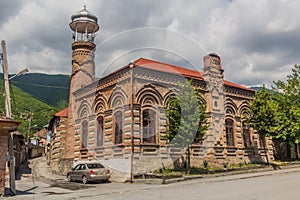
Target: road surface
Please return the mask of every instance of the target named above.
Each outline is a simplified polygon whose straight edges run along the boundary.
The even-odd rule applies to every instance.
[[[84,185],[80,183],[69,183],[65,182],[55,183],[45,183],[44,181],[32,180],[24,180],[17,182],[17,186],[19,195],[7,198],[10,199],[53,199],[57,200],[64,199],[83,199],[128,200],[172,200],[176,199],[191,200],[300,200],[300,168],[293,169],[280,170],[269,172],[264,172],[242,175],[236,175],[212,178],[205,178],[163,185],[130,184],[128,183],[106,183],[90,184]]]

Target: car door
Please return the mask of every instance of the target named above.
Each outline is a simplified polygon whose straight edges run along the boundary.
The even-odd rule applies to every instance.
[[[72,171],[72,175],[71,173],[72,180],[81,180],[80,172],[82,164],[77,164],[79,165],[76,165]]]
[[[82,177],[85,176],[88,178],[87,173],[86,165],[84,164],[82,164],[80,170],[79,175],[78,173],[79,177],[78,176],[79,180],[82,180]]]

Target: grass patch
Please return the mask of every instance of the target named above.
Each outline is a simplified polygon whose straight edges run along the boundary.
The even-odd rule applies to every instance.
[[[212,174],[228,172],[234,171],[238,171],[254,169],[270,167],[270,166],[274,167],[275,166],[279,168],[284,163],[280,163],[276,162],[269,165],[266,163],[245,163],[233,164],[223,163],[222,167],[218,166],[215,166],[203,165],[203,167],[191,167],[190,169],[184,168],[176,169],[170,168],[162,169],[162,168],[153,172],[155,174],[165,176],[176,176],[183,175],[181,176],[188,175],[197,175]]]

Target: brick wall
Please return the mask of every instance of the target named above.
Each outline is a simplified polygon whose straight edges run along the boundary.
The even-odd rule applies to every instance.
[[[8,136],[7,132],[0,132],[0,196],[3,195],[4,195],[5,183],[6,165],[6,161],[8,145]]]

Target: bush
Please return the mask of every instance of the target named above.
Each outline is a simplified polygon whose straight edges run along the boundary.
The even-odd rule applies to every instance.
[[[208,168],[208,161],[207,160],[203,160],[203,162],[204,168]]]

